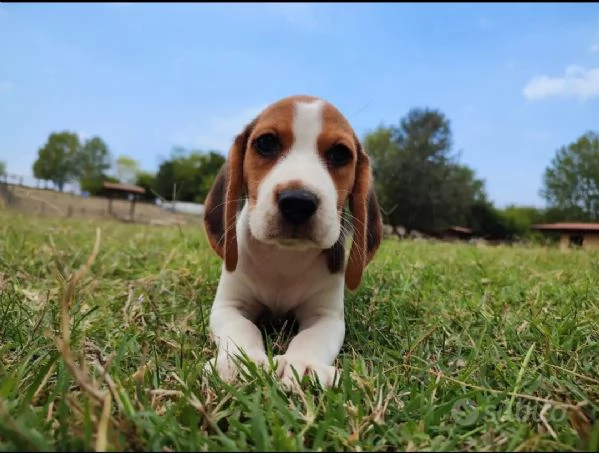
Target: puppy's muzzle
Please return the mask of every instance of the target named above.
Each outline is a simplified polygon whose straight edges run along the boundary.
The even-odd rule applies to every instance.
[[[308,221],[314,214],[318,208],[319,200],[314,194],[306,190],[291,189],[287,189],[280,192],[277,199],[279,209],[283,217],[289,222],[294,225],[301,225]]]

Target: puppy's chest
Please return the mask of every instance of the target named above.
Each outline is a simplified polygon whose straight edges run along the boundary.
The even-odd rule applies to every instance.
[[[321,289],[324,280],[327,276],[326,265],[322,259],[318,259],[306,264],[296,261],[266,260],[254,263],[244,260],[243,270],[248,287],[255,301],[267,307],[274,314],[278,316],[284,315],[312,297]]]

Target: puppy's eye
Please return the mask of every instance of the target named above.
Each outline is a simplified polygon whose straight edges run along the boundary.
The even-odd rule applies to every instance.
[[[280,143],[278,137],[274,134],[270,133],[266,133],[258,137],[254,142],[254,147],[259,154],[264,157],[272,157],[276,155],[280,149]]]
[[[334,167],[340,167],[345,165],[351,161],[352,155],[350,150],[344,145],[340,144],[336,144],[326,152],[326,158],[329,163]]]

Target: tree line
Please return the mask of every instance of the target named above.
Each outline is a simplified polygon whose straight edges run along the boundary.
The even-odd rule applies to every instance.
[[[441,111],[427,108],[413,108],[395,125],[381,126],[365,135],[364,145],[372,157],[376,190],[386,222],[396,230],[399,225],[406,229],[430,232],[451,226],[465,226],[484,236],[501,239],[520,237],[528,234],[532,224],[565,221],[597,221],[599,216],[599,135],[593,132],[586,132],[574,142],[559,148],[545,170],[540,194],[547,204],[545,208],[511,205],[500,210],[489,200],[484,181],[476,176],[475,171],[460,162],[460,155],[453,150],[450,121]]]
[[[215,151],[206,152],[194,150],[189,152],[181,148],[174,149],[169,158],[163,160],[156,173],[141,170],[138,162],[129,156],[121,155],[115,158],[106,142],[101,137],[95,136],[82,141],[77,134],[69,131],[52,132],[45,143],[38,151],[38,156],[32,167],[34,176],[40,180],[51,181],[59,191],[63,191],[65,184],[75,182],[79,184],[81,191],[94,195],[102,195],[104,182],[114,182],[144,187],[146,191],[142,198],[149,201],[159,197],[169,201],[173,200],[195,202],[203,202],[214,179],[225,159],[222,154]]]
[[[396,124],[379,126],[362,137],[364,146],[371,157],[376,188],[385,222],[397,232],[401,226],[408,231],[432,232],[450,226],[465,226],[484,236],[504,239],[526,235],[533,223],[564,221],[595,221],[599,216],[599,134],[587,131],[575,141],[559,148],[545,170],[540,194],[546,202],[546,208],[512,205],[500,210],[489,200],[484,180],[477,176],[475,171],[460,161],[460,155],[454,149],[450,120],[442,111],[428,108],[413,108]],[[102,138],[95,136],[82,141],[74,132],[53,132],[38,152],[38,157],[32,166],[35,178],[52,181],[60,191],[67,182],[79,181],[81,189],[92,194],[100,194],[103,181],[112,181],[139,185],[146,189],[145,199],[152,200],[156,198],[203,203],[209,189],[225,159],[224,155],[216,151],[187,150],[176,147],[154,173],[141,171],[135,159],[122,155],[113,160],[112,152]]]

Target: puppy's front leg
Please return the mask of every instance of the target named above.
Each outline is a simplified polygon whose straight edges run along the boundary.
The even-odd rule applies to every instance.
[[[294,368],[300,379],[306,374],[313,373],[324,387],[330,387],[335,384],[337,371],[333,364],[335,359],[339,353],[345,337],[345,327],[343,307],[343,295],[338,293],[332,294],[328,292],[298,307],[295,314],[299,323],[299,333],[293,338],[285,354],[275,357],[278,373],[286,387],[294,389],[298,385],[293,370]]]
[[[210,317],[210,327],[213,338],[217,345],[217,356],[211,360],[208,366],[214,365],[223,380],[230,381],[236,377],[239,368],[235,362],[237,356],[243,352],[253,361],[259,365],[267,364],[267,356],[260,331],[253,321],[261,308],[257,305],[236,301],[221,300],[217,299],[214,303]]]

